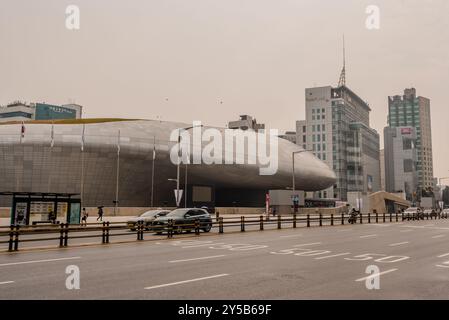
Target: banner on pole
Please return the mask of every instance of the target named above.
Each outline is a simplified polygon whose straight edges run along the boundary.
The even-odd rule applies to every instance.
[[[175,189],[174,192],[175,194],[176,204],[179,208],[179,205],[183,195],[183,191],[182,189],[178,190]],[[179,194],[178,192],[179,190]]]
[[[265,211],[268,215],[269,211],[270,205],[270,196],[268,192],[266,195],[266,201],[265,206],[266,204],[266,209]]]

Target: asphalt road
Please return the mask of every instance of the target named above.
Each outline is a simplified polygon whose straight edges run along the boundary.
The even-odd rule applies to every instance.
[[[435,220],[396,223],[352,225],[275,230],[202,236],[168,240],[135,242],[123,244],[101,245],[0,254],[0,299],[396,299],[449,299],[449,219]],[[80,273],[80,289],[66,289],[66,268],[71,265],[78,266]],[[379,289],[368,289],[367,284],[376,284],[378,279]],[[374,274],[365,273],[368,266],[373,266]]]
[[[19,250],[26,249],[49,247],[59,247],[60,230],[58,225],[51,228],[55,232],[49,233],[27,233],[26,230],[22,230],[20,235]],[[98,244],[102,242],[102,237],[101,224],[88,224],[88,227],[72,227],[83,232],[71,231],[69,233],[68,246]],[[121,223],[117,221],[111,224],[110,236],[109,239],[110,243],[119,243],[136,241],[137,237],[136,231],[132,231],[127,228],[125,223]],[[224,233],[233,232],[240,232],[241,228],[240,216],[226,217],[224,228]],[[260,229],[260,216],[245,216],[245,230],[250,231],[255,231]],[[9,234],[9,226],[2,226],[0,229],[0,252],[8,250]],[[276,217],[263,217],[264,229],[268,230],[277,229],[278,224]],[[144,231],[144,240],[160,240],[168,238],[165,231],[160,236],[151,231]],[[283,216],[281,223],[283,228],[291,228],[293,223],[290,216]],[[297,227],[306,227],[305,216],[298,217]],[[218,223],[214,224],[209,234],[219,234]],[[318,216],[311,216],[311,225],[319,225]],[[174,237],[188,237],[193,235],[184,233],[181,235],[175,233]],[[330,225],[330,220],[323,220],[322,226]],[[341,219],[335,217],[335,224],[339,224]],[[49,228],[48,226],[41,226],[38,228]],[[347,216],[344,221],[347,223]],[[89,231],[93,229],[99,230]]]

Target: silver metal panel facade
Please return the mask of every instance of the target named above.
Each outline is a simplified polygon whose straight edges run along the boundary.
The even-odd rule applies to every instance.
[[[120,159],[119,196],[120,206],[149,206],[151,194],[151,172],[153,145],[154,139],[156,152],[154,197],[155,205],[173,204],[174,200],[173,190],[176,185],[166,179],[176,178],[176,166],[170,161],[169,152],[174,143],[170,141],[170,132],[189,124],[146,120],[91,123],[85,125],[84,152],[81,151],[83,124],[54,124],[54,144],[51,148],[51,139],[52,125],[26,123],[25,137],[21,139],[21,124],[0,125],[0,191],[80,193],[81,183],[82,157],[84,157],[84,205],[89,206],[105,205],[111,206],[115,196],[117,164],[117,151],[118,133],[120,129]],[[275,175],[259,176],[259,165],[188,164],[188,184],[210,185],[216,188],[262,190],[291,187],[292,177],[291,153],[302,148],[279,138],[278,169]],[[297,189],[313,191],[327,188],[335,182],[335,175],[328,166],[308,152],[295,155],[295,174]],[[184,183],[182,170],[181,185]]]

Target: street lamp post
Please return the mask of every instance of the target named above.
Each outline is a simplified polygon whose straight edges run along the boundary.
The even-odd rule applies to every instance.
[[[179,200],[180,182],[180,162],[181,146],[180,141],[181,143],[181,138],[180,131],[183,130],[188,130],[197,127],[201,127],[204,125],[200,125],[198,126],[192,126],[181,128],[178,129],[178,154],[177,173],[176,183],[177,185],[176,193],[177,197],[176,202],[177,207],[179,207],[180,199]],[[187,167],[186,169],[186,176],[187,174]],[[186,206],[186,201],[185,204]]]
[[[184,196],[185,208],[187,208],[187,173],[188,167],[186,162],[185,167],[185,183]]]

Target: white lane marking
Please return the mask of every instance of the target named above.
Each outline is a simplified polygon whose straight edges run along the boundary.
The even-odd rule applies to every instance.
[[[378,235],[376,234],[372,234],[368,235],[360,236],[360,238],[366,238],[375,237]]]
[[[437,236],[433,236],[432,239],[440,238],[446,236],[444,235],[435,235]]]
[[[402,230],[399,232],[403,233],[407,232],[411,232],[414,230],[409,230],[411,229],[407,230]]]
[[[343,253],[332,255],[320,257],[314,258],[317,260],[325,259],[335,257],[346,255],[351,254],[348,252],[344,253]]]
[[[14,283],[14,281],[3,281],[5,282],[0,282],[0,285]]]
[[[293,246],[296,247],[309,246],[321,244],[321,242],[317,242],[313,243],[309,243],[296,245]]]
[[[449,253],[445,253],[447,254],[443,254],[439,256],[437,257],[439,258],[443,258],[441,257],[449,256]]]
[[[185,262],[198,260],[211,259],[225,256],[227,255],[216,255],[214,256],[210,256],[195,258],[188,259],[174,260],[168,262],[171,263]]]
[[[70,260],[79,259],[82,257],[69,257],[67,258],[50,259],[42,260],[27,261],[10,263],[0,264],[0,267],[4,266],[8,266],[26,264],[40,263],[49,262],[53,262],[57,261]]]
[[[401,226],[401,228],[424,228],[424,226],[414,226],[409,225],[405,226]]]
[[[196,245],[183,246],[182,248],[193,248],[206,246],[217,245],[222,245],[226,243],[215,243],[211,242],[213,243],[200,244]]]
[[[178,240],[171,243],[171,245],[176,246],[187,246],[203,244],[207,244],[214,243],[214,241],[209,241],[191,240]]]
[[[389,245],[389,246],[394,247],[392,246],[397,246],[410,243],[409,241],[405,241],[405,242],[394,243]]]
[[[317,250],[303,249],[301,250],[306,250],[305,252],[301,252],[293,254],[296,256],[303,256],[308,257],[331,253],[331,251],[323,250]]]
[[[437,227],[435,226],[431,227],[427,226],[429,227],[421,226],[400,226],[403,228],[410,228],[421,229],[438,230],[449,230],[449,227]]]
[[[427,224],[425,225],[421,226],[423,227],[428,227],[435,226],[435,224]]]
[[[338,230],[338,232],[344,232],[354,230],[352,228],[350,229]]]
[[[215,278],[224,277],[224,276],[228,276],[230,274],[220,274],[216,275],[205,277],[187,280],[176,282],[165,284],[158,285],[149,287],[145,287],[144,289],[148,290],[165,287],[177,285],[182,284],[199,281]]]
[[[373,274],[369,276],[365,277],[355,280],[357,282],[366,281],[366,280],[374,278],[384,274],[390,273],[399,270],[397,269],[391,269],[389,270],[388,270],[378,273]]]
[[[285,236],[280,236],[280,238],[284,238],[297,237],[302,237],[302,235],[283,235]]]

